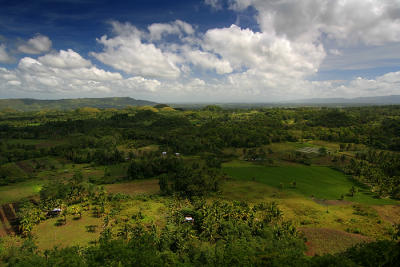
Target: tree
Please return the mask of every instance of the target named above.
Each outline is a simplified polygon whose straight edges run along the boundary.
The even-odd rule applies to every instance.
[[[352,186],[349,191],[349,194],[352,198],[356,192],[356,188],[353,186]]]
[[[67,222],[67,215],[69,215],[68,207],[64,204],[62,205],[61,205],[63,220],[63,221],[64,226]]]
[[[33,224],[32,219],[31,221],[29,217],[25,217],[21,219],[20,222],[19,228],[23,236],[27,237],[31,235],[31,232],[33,228]]]
[[[168,175],[166,174],[161,174],[163,175],[159,176],[159,184],[161,193],[166,195],[170,194],[170,189],[168,183]]]
[[[80,216],[78,217],[74,217],[80,219],[81,219],[82,215],[82,207],[79,205],[75,205],[70,208],[71,209],[71,213],[75,216]]]
[[[327,153],[327,149],[325,147],[321,147],[321,149],[320,147],[318,151],[321,156],[325,156]]]
[[[400,224],[396,224],[395,226],[394,224],[394,231],[392,235],[392,239],[395,240],[399,240],[400,238]]]

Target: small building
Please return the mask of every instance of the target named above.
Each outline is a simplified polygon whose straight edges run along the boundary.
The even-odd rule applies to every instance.
[[[162,151],[162,155],[165,156],[167,155],[167,152],[164,151],[163,153]]]
[[[180,153],[175,153],[175,156],[178,157],[180,156]]]
[[[61,211],[62,212],[61,208],[55,208],[51,210],[47,213],[47,216],[51,217],[55,217],[59,215],[60,215]]]
[[[191,216],[185,216],[184,218],[184,222],[186,222],[193,223],[194,221],[193,217]]]

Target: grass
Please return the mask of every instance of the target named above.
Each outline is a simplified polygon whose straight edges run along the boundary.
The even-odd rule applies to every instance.
[[[119,183],[115,184],[106,185],[105,188],[108,192],[113,193],[122,193],[130,195],[147,194],[153,194],[158,193],[160,189],[159,188],[158,179],[147,179],[145,180],[138,180],[130,182]]]
[[[15,163],[7,163],[0,166],[0,173],[8,178],[8,179],[13,178],[14,180],[17,179],[25,179],[29,176]]]
[[[143,217],[142,222],[151,224],[152,222],[161,227],[165,226],[168,210],[165,204],[165,199],[161,198],[159,199],[137,199],[131,200],[123,204],[123,208],[118,217],[121,218],[127,218],[127,219],[131,218],[133,214],[141,213]]]
[[[112,176],[123,177],[124,177],[127,175],[127,171],[129,167],[129,163],[121,163],[119,164],[111,165],[106,167],[107,172]]]
[[[271,167],[255,165],[247,162],[237,162],[227,163],[223,165],[223,171],[227,173],[232,178],[241,180],[254,181],[268,185],[278,189],[286,193],[294,193],[309,197],[313,196],[318,199],[338,199],[343,195],[345,196],[344,200],[361,203],[378,205],[387,204],[395,204],[399,202],[389,199],[378,199],[363,186],[354,182],[343,174],[328,167],[314,166],[305,166],[301,165],[287,166]],[[359,192],[353,197],[346,196],[352,186],[355,186]],[[296,188],[292,187],[291,183],[296,181]]]
[[[353,234],[338,230],[323,228],[303,228],[302,231],[307,239],[306,243],[308,250],[306,254],[310,256],[327,254],[328,253],[338,253],[344,251],[348,248],[362,242],[368,242],[373,240],[357,234]]]
[[[60,217],[52,218],[45,221],[39,224],[33,232],[39,249],[50,249],[55,246],[59,246],[61,247],[77,245],[84,246],[89,244],[89,242],[94,241],[99,238],[100,229],[103,219],[90,216],[88,213],[84,213],[81,219],[77,220],[73,220],[72,216],[67,216],[67,225],[57,226],[55,225],[57,221]],[[97,229],[95,233],[89,233],[85,227],[89,225],[98,225]]]
[[[32,181],[28,181],[9,185],[0,187],[0,204],[2,204],[14,202],[18,201],[24,198],[36,195],[40,192],[41,188],[44,183],[44,181],[36,180],[30,180]]]

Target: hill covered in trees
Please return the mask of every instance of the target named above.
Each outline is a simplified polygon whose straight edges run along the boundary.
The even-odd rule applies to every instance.
[[[20,111],[34,111],[46,109],[65,110],[69,110],[86,107],[101,108],[115,108],[119,109],[124,108],[128,106],[142,106],[149,105],[151,106],[157,104],[154,102],[143,100],[138,100],[133,98],[127,97],[110,97],[108,98],[88,98],[68,99],[52,100],[24,99],[0,99],[0,110],[6,110],[8,109]]]

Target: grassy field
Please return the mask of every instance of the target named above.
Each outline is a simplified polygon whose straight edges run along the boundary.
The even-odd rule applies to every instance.
[[[312,256],[316,255],[316,254],[320,255],[328,253],[337,253],[346,250],[346,249],[359,243],[372,241],[372,239],[358,234],[353,234],[338,230],[331,229],[325,228],[302,228],[303,233],[307,239],[306,243],[308,248],[307,255]]]
[[[29,197],[38,194],[41,188],[45,181],[35,180],[34,181],[30,181],[3,186],[0,187],[0,204],[2,204],[14,202],[21,200],[23,198]]]
[[[100,218],[94,218],[88,214],[84,213],[81,219],[77,220],[73,220],[72,216],[68,216],[66,225],[58,226],[55,225],[59,218],[55,218],[49,219],[39,224],[34,231],[35,240],[37,244],[40,249],[50,249],[56,246],[64,247],[71,245],[78,245],[85,246],[90,242],[98,239],[101,225],[104,219]],[[89,225],[97,225],[97,230],[93,233],[87,231],[85,227]]]
[[[144,180],[140,180],[129,182],[120,183],[107,185],[105,187],[106,191],[112,193],[122,193],[130,195],[147,194],[153,194],[158,193],[160,189],[159,188],[158,179],[148,179]]]
[[[255,181],[266,184],[285,192],[301,194],[308,197],[313,196],[318,199],[328,199],[335,200],[344,195],[344,200],[349,201],[367,204],[381,205],[386,204],[394,204],[399,202],[389,199],[377,199],[364,187],[356,183],[340,172],[327,167],[298,165],[288,166],[270,167],[255,165],[245,162],[231,162],[223,165],[223,171],[227,173],[231,178],[242,180]],[[346,195],[352,186],[356,187],[358,192],[352,197]],[[296,182],[296,187],[292,187],[292,182]]]

